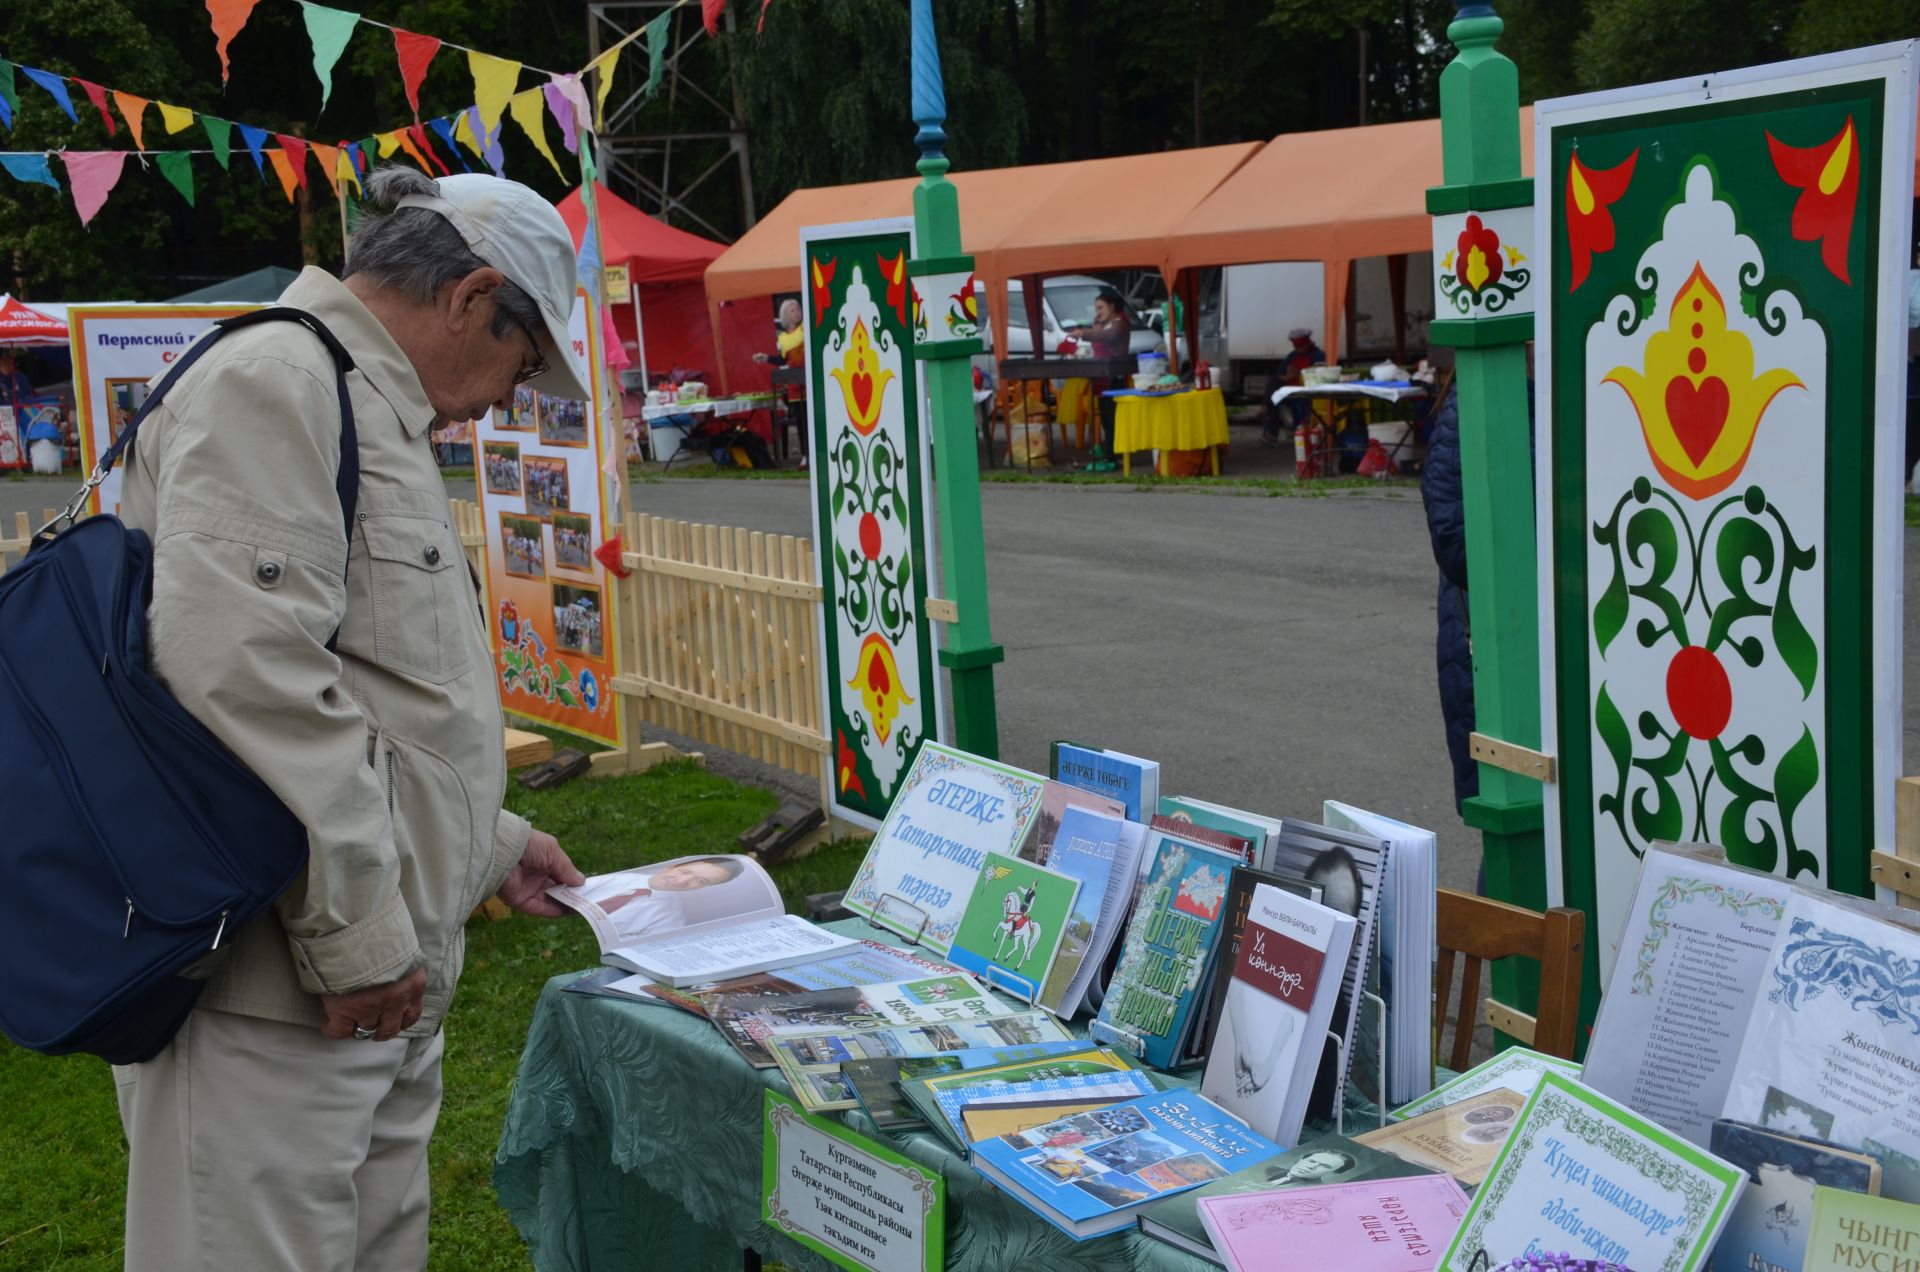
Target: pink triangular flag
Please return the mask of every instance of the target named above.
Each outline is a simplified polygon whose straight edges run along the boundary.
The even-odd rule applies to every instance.
[[[74,205],[85,228],[104,203],[120,177],[127,151],[114,150],[97,152],[62,151],[62,158],[67,170]]]

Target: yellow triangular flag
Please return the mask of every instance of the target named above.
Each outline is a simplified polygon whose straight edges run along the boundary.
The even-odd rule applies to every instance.
[[[604,109],[610,93],[619,56],[624,43],[609,49],[591,62],[587,69],[599,72],[596,85],[595,118],[594,128],[597,133],[605,130]]]
[[[522,64],[469,50],[468,59],[476,93],[475,102],[479,109],[481,126],[489,136],[496,133],[504,110],[517,85]]]
[[[280,181],[289,203],[294,201],[297,181],[288,155],[278,147],[264,152],[272,165]]]
[[[339,179],[339,161],[343,153],[340,148],[312,141],[310,148],[320,170],[327,181],[336,199],[340,198]]]
[[[192,110],[164,103],[155,103],[161,115],[167,134],[171,135],[176,134],[191,126],[195,118],[195,114]]]
[[[338,178],[336,190],[341,182],[350,182],[358,197],[364,198],[365,194],[358,170],[349,151],[343,145],[339,149],[336,165]]]
[[[527,134],[539,152],[546,158],[564,182],[568,175],[561,169],[545,135],[544,125],[545,99],[543,91],[536,87],[514,95],[508,102],[508,108],[515,121]]]
[[[476,157],[484,158],[484,147],[473,132],[470,112],[461,112],[458,116],[453,130],[455,139],[474,153]]]
[[[389,158],[398,150],[400,145],[398,130],[374,134],[378,149],[378,157],[384,159]]]

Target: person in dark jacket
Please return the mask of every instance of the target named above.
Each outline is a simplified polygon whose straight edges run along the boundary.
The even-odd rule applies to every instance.
[[[1470,756],[1469,739],[1476,725],[1467,594],[1467,551],[1461,472],[1457,391],[1449,384],[1433,417],[1421,485],[1431,544],[1439,575],[1436,602],[1436,670],[1457,807],[1478,794],[1478,766]]]

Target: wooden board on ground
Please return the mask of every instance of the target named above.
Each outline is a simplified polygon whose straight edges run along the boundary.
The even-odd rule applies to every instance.
[[[552,758],[554,750],[553,741],[544,735],[505,727],[505,742],[507,765],[510,770],[544,762]]]

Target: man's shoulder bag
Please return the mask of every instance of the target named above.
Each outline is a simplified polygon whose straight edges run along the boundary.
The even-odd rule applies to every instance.
[[[280,800],[162,687],[149,673],[146,613],[151,594],[153,547],[147,534],[108,514],[79,519],[86,501],[132,442],[139,426],[193,362],[228,333],[264,322],[298,322],[325,343],[335,363],[342,418],[338,493],[350,539],[358,484],[358,447],[346,381],[352,358],[319,320],[297,309],[268,308],[221,321],[165,374],[60,517],[38,532],[26,559],[0,577],[0,765],[12,791],[0,840],[0,1028],[18,1045],[50,1054],[89,1053],[118,1064],[148,1060],[165,1048],[192,1008],[205,982],[178,974],[227,941],[299,876],[309,851],[306,830]]]

